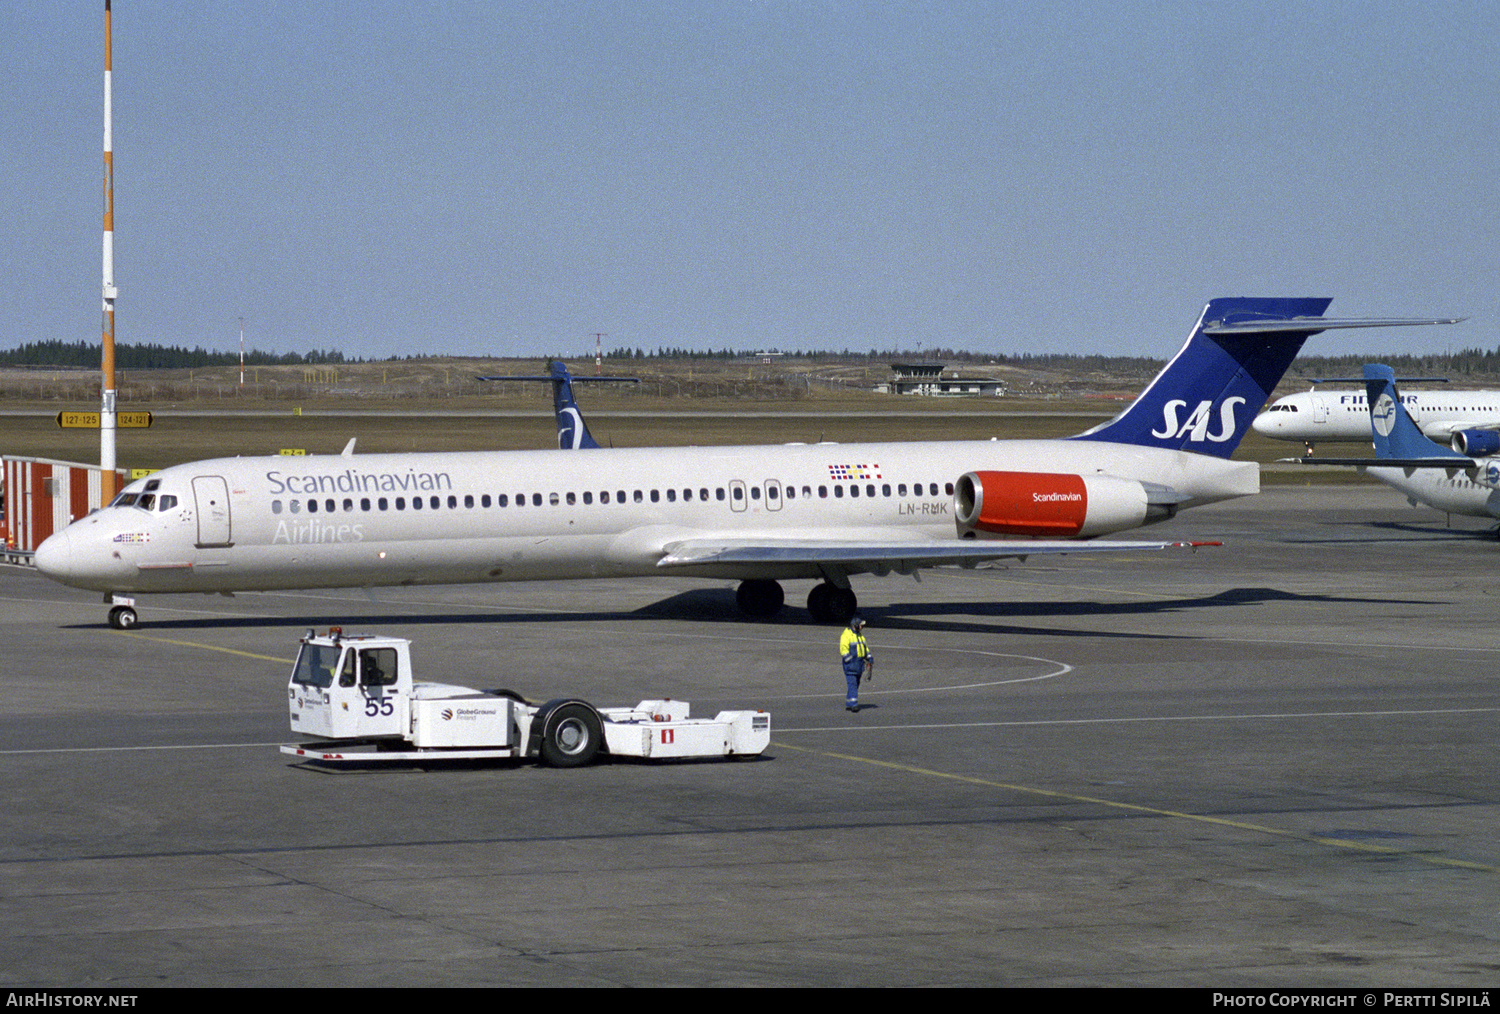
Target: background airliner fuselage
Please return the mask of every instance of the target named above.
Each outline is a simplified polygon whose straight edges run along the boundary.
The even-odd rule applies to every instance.
[[[1254,430],[1269,438],[1313,444],[1324,442],[1369,442],[1371,438],[1369,408],[1364,390],[1316,389],[1279,398],[1255,419]],[[1423,433],[1430,438],[1445,441],[1456,431],[1500,427],[1500,390],[1425,390],[1401,392],[1402,403]]]

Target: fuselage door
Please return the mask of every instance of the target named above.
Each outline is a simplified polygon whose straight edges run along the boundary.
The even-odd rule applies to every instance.
[[[746,483],[742,480],[733,480],[729,483],[730,495],[730,505],[733,512],[742,512],[746,511],[748,504]]]
[[[782,501],[782,492],[779,480],[767,479],[764,485],[765,507],[771,511],[777,511],[781,509]]]
[[[1314,423],[1322,424],[1328,422],[1329,404],[1328,399],[1315,391],[1311,398],[1313,417]]]
[[[231,532],[230,506],[226,480],[219,476],[198,476],[193,479],[192,484],[195,499],[198,530],[197,546],[201,548],[232,545]]]

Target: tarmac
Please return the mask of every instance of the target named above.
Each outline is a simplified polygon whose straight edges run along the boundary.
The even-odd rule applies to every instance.
[[[27,568],[0,567],[6,710],[0,722],[0,981],[11,987],[127,990],[155,986],[1100,986],[1484,988],[1500,982],[1500,820],[1495,563],[1500,550],[1484,522],[1412,509],[1385,488],[1281,486],[1249,499],[1190,512],[1142,535],[1224,540],[1223,548],[1039,558],[990,569],[855,580],[877,665],[858,714],[845,713],[836,629],[813,624],[802,604],[810,582],[787,583],[789,609],[768,623],[739,617],[728,581],[620,580],[142,598],[138,631],[112,631],[97,596],[56,586]],[[694,715],[758,706],[772,713],[772,746],[761,759],[667,764],[619,761],[571,771],[510,762],[327,772],[287,758],[287,676],[301,633],[330,626],[411,638],[420,678],[621,705],[660,695],[691,700]]]

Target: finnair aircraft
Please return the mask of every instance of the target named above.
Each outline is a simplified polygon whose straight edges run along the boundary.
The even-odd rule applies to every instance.
[[[1297,458],[1305,464],[1351,465],[1404,494],[1413,506],[1420,503],[1451,514],[1481,517],[1500,517],[1500,434],[1493,429],[1459,430],[1452,435],[1450,448],[1427,438],[1407,411],[1392,368],[1377,363],[1364,366],[1369,422],[1376,455],[1372,458]]]
[[[71,524],[37,547],[35,565],[55,581],[102,592],[118,629],[137,625],[136,594],[670,575],[739,580],[738,603],[749,615],[770,616],[783,607],[783,580],[811,579],[808,609],[819,620],[845,620],[857,607],[849,578],[1052,553],[1161,548],[1173,542],[1100,542],[1098,537],[1166,520],[1182,509],[1258,492],[1259,465],[1228,459],[1307,337],[1329,328],[1447,322],[1322,318],[1327,298],[1221,298],[1209,302],[1185,344],[1136,401],[1113,420],[1069,439],[980,441],[354,455],[352,441],[342,455],[219,459],[173,466],[128,485],[111,505]],[[585,447],[578,428],[562,436],[569,447]]]
[[[1257,432],[1273,439],[1302,442],[1310,448],[1320,442],[1368,442],[1371,438],[1368,400],[1364,390],[1319,388],[1279,398],[1256,418],[1253,425]],[[1445,441],[1461,430],[1500,430],[1500,390],[1425,390],[1404,392],[1400,396],[1401,402],[1423,434],[1435,440]],[[1419,380],[1430,381],[1435,378],[1398,378],[1397,383]]]

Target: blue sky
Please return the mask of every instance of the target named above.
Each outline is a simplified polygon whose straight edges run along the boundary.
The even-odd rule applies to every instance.
[[[467,3],[114,2],[117,339],[234,349],[242,314],[250,346],[278,352],[336,348],[358,357],[434,353],[522,356],[591,354],[596,330],[610,347],[965,348],[987,351],[1171,355],[1210,296],[1333,295],[1332,315],[1466,315],[1457,328],[1323,334],[1308,352],[1379,354],[1500,345],[1495,199],[1500,135],[1500,48],[1491,3]],[[0,345],[99,336],[102,3],[37,0],[0,4]]]

